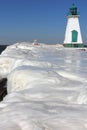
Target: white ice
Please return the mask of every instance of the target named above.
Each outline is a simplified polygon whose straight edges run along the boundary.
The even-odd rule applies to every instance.
[[[68,48],[64,48],[60,45],[50,45],[40,44],[36,45],[29,43],[17,43],[7,47],[5,51],[4,50],[0,56],[0,78],[6,77],[8,82],[7,81],[7,86],[8,94],[0,104],[0,130],[87,130],[87,52],[82,49]]]

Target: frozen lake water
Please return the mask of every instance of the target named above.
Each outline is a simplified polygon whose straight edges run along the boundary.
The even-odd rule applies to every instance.
[[[72,48],[64,48],[58,45],[47,45],[43,44],[35,45],[27,43],[18,43],[11,46],[8,46],[6,50],[1,54],[0,59],[0,78],[7,78],[7,88],[8,94],[0,104],[0,130],[40,130],[68,130],[87,130],[87,50]]]

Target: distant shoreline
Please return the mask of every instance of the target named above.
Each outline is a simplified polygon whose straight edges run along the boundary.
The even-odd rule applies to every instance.
[[[0,55],[1,53],[1,52],[5,50],[7,46],[10,46],[8,45],[0,45]],[[84,48],[87,48],[87,45],[84,45]],[[54,45],[52,44],[46,44],[49,45]],[[60,45],[62,45],[61,43]]]

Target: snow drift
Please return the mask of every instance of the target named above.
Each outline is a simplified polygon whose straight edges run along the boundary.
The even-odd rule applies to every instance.
[[[71,48],[64,48],[58,45],[50,45],[40,44],[36,45],[28,43],[17,43],[7,47],[5,51],[3,51],[0,57],[0,78],[7,78],[7,88],[8,94],[0,104],[0,130],[43,130],[41,129],[48,130],[87,130],[87,52],[79,49]]]

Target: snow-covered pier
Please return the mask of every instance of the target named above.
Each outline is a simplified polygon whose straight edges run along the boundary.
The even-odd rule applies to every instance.
[[[0,79],[7,79],[7,93],[8,93],[4,98],[2,102],[0,102],[0,130],[55,130],[87,130],[87,74],[87,51],[80,50],[76,48],[65,48],[60,45],[47,45],[39,43],[37,46],[32,43],[27,43],[17,43],[13,45],[9,46],[4,50],[0,56]]]

